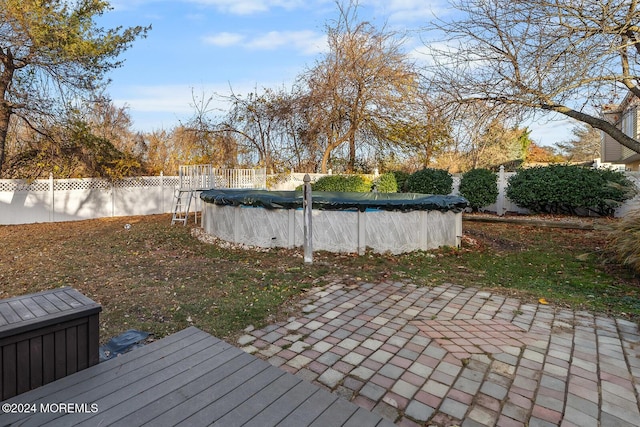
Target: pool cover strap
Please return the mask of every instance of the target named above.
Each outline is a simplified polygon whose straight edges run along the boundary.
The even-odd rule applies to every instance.
[[[358,210],[363,212],[368,209],[395,211],[431,210],[460,212],[468,206],[468,202],[464,197],[448,195],[429,195],[413,193],[369,193],[347,192],[312,192],[313,209],[326,210]],[[260,207],[270,209],[295,209],[302,208],[303,201],[302,192],[286,191],[242,190],[214,190],[203,191],[200,196],[203,201],[220,205]]]

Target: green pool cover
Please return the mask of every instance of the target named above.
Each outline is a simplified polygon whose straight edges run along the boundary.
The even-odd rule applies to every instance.
[[[327,210],[358,210],[362,212],[366,210],[408,211],[419,210],[431,210],[460,212],[468,206],[468,202],[464,197],[448,195],[429,195],[413,193],[369,193],[347,192],[312,192],[312,209]],[[205,202],[221,205],[260,207],[270,209],[297,209],[302,208],[303,202],[302,192],[290,191],[283,191],[214,189],[201,192],[200,198]]]

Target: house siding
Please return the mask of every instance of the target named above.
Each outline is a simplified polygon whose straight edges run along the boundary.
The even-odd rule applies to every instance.
[[[612,137],[601,131],[601,158],[603,162],[612,163],[617,163],[621,161],[622,157],[622,145],[615,141]],[[604,112],[604,118],[611,123],[618,125],[619,123],[619,112],[616,111],[612,112]]]
[[[626,98],[621,105],[609,106],[603,112],[603,117],[631,137],[638,139],[640,124],[640,118],[638,112],[638,100],[634,98]],[[638,154],[629,148],[625,147],[603,132],[601,134],[601,158],[603,162],[611,163],[624,164],[627,170],[637,171],[640,170],[640,158]]]

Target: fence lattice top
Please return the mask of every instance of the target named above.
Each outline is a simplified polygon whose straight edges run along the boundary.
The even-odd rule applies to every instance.
[[[151,187],[161,186],[170,187],[177,187],[184,190],[203,190],[215,188],[251,188],[266,189],[266,169],[230,169],[214,168],[210,165],[189,165],[180,167],[180,176],[157,176],[124,178],[117,181],[99,178],[67,179],[7,180],[0,180],[0,192],[14,192],[19,191],[32,192],[90,190],[96,189],[105,190],[114,188]]]
[[[180,190],[205,190],[217,188],[247,188],[266,189],[266,169],[231,169],[215,168],[211,165],[182,165],[179,170],[180,186]]]
[[[24,180],[0,180],[0,191],[10,192],[21,191],[29,191],[33,192],[44,191],[50,191],[52,181],[54,191],[61,191],[84,190],[139,187],[177,186],[179,183],[179,177],[168,176],[170,177],[157,176],[159,177],[141,177],[127,178],[115,181],[97,178],[73,179],[42,179],[30,181]]]

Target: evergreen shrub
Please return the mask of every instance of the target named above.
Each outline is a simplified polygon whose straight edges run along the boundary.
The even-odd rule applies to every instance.
[[[417,193],[439,195],[446,195],[450,194],[452,190],[453,180],[452,176],[445,170],[429,168],[425,168],[410,175],[406,182],[407,191]]]
[[[595,169],[569,165],[551,165],[547,166],[523,169],[509,179],[506,195],[519,206],[536,213],[545,213],[579,215],[584,216],[594,214],[605,216],[613,216],[616,207],[635,195],[635,187],[622,173],[606,169]]]
[[[377,179],[374,180],[374,187],[377,192],[384,193],[394,193],[398,192],[398,186],[395,175],[392,173],[385,173],[380,175]]]
[[[316,182],[312,184],[312,190],[315,191],[340,192],[367,192],[371,191],[372,181],[360,175],[329,175],[319,178]]]
[[[392,171],[391,173],[394,175],[397,185],[398,192],[406,192],[408,191],[406,187],[406,182],[410,175],[410,174],[404,171]]]
[[[461,179],[459,190],[460,194],[467,199],[472,210],[476,211],[483,207],[496,202],[498,195],[497,174],[487,169],[474,169],[464,173]]]

